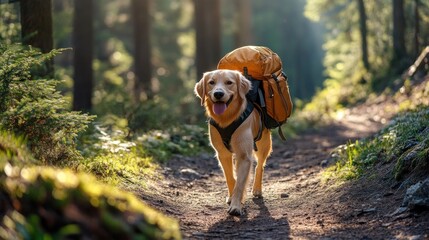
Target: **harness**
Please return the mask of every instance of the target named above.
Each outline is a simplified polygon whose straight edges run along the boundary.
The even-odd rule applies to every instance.
[[[239,118],[226,127],[224,128],[220,127],[211,117],[209,120],[209,124],[216,128],[220,135],[222,139],[224,146],[231,152],[232,152],[231,145],[230,146],[231,138],[232,136],[235,131],[251,114],[254,108],[255,108],[254,104],[249,101],[248,100],[246,108],[243,113],[239,116]],[[259,121],[259,128],[257,136],[254,139],[254,151],[258,151],[256,144],[257,141],[261,139],[262,134],[263,126],[261,119]],[[260,114],[262,116],[261,112],[259,108],[256,108]]]

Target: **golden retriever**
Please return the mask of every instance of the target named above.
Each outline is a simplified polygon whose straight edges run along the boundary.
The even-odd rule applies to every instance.
[[[261,117],[258,110],[255,108],[240,126],[233,133],[230,140],[230,151],[225,145],[218,130],[211,124],[209,124],[209,136],[211,144],[216,152],[216,156],[219,161],[224,173],[229,193],[227,200],[229,204],[228,214],[239,216],[243,213],[242,206],[245,196],[247,183],[251,170],[252,163],[257,159],[257,163],[252,192],[255,197],[262,197],[262,177],[266,160],[271,153],[272,147],[271,133],[268,129],[263,128],[260,140],[256,142],[256,147],[257,151],[254,150],[254,139],[261,127]],[[201,99],[201,103],[205,108],[206,115],[218,124],[221,128],[225,128],[239,118],[245,110],[248,103],[246,95],[251,88],[251,82],[244,77],[239,71],[229,70],[214,70],[204,74],[202,78],[195,86],[194,90],[197,96]]]

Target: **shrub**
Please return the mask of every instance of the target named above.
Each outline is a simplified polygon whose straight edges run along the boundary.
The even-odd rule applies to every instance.
[[[75,140],[78,134],[86,129],[88,124],[94,117],[74,111],[67,111],[68,104],[64,97],[56,90],[56,86],[61,81],[40,79],[31,72],[37,72],[37,67],[43,67],[42,63],[63,50],[54,50],[47,54],[42,54],[35,50],[28,50],[19,45],[0,45],[0,126],[7,130],[26,137],[30,148],[36,158],[43,162],[57,164],[66,164],[66,160],[77,158],[81,156],[75,148]]]

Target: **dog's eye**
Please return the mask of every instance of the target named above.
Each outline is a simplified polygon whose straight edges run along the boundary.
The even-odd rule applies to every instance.
[[[215,81],[213,80],[211,80],[207,83],[210,85],[214,85],[215,83]]]
[[[230,85],[234,83],[233,82],[228,80],[227,82],[226,80],[226,85]]]

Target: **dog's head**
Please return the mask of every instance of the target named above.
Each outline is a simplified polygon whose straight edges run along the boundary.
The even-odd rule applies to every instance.
[[[244,100],[246,95],[251,88],[251,84],[239,71],[231,70],[213,70],[215,71],[206,72],[203,76],[201,80],[196,84],[194,90],[197,96],[201,98],[201,105],[205,105],[209,109],[216,115],[221,115],[227,110],[229,106],[235,99],[240,100]]]

